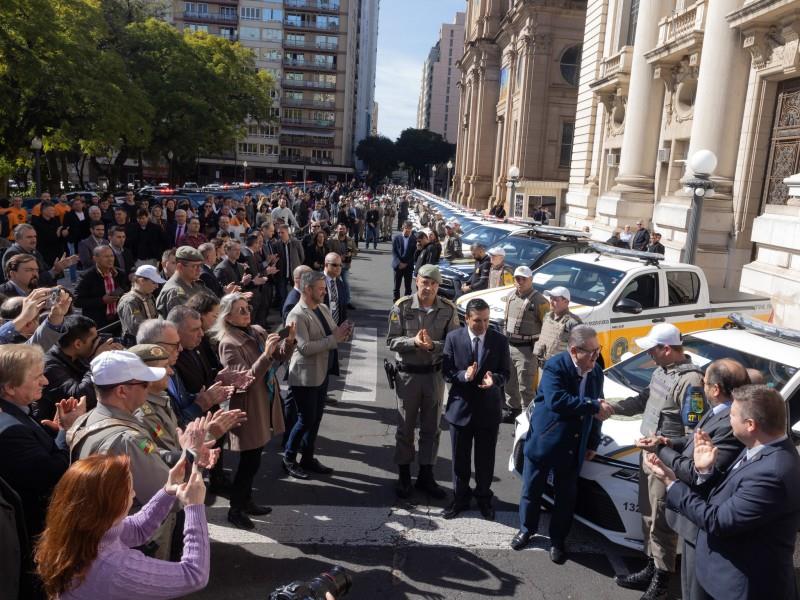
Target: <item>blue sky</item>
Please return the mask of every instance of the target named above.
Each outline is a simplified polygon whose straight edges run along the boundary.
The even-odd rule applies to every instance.
[[[417,105],[421,83],[423,65],[431,48],[438,39],[441,23],[453,22],[456,12],[466,11],[467,0],[381,0],[380,5],[375,99],[379,103],[378,132],[394,140],[404,128],[415,127]]]

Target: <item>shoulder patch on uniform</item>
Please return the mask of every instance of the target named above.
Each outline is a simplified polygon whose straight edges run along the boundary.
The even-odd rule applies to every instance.
[[[396,302],[395,300],[394,306],[399,306],[403,303],[410,300],[414,296],[410,295],[407,295],[409,296],[404,296],[400,297]]]
[[[389,318],[391,322],[395,322],[399,321],[399,316],[397,312],[391,310]]]
[[[156,447],[154,443],[150,440],[146,438],[136,437],[135,440],[136,445],[146,454],[148,455],[155,451]]]
[[[145,402],[140,408],[141,412],[145,415],[149,415],[153,414],[153,410],[148,402]]]

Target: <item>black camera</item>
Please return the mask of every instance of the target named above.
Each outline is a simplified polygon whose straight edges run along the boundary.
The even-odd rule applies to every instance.
[[[269,600],[325,600],[328,592],[337,600],[346,596],[352,586],[352,579],[345,569],[339,566],[335,566],[308,582],[295,581],[273,591],[269,596]]]

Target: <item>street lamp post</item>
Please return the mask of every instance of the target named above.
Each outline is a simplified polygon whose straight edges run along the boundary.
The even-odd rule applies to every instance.
[[[707,194],[714,186],[710,178],[717,165],[717,158],[714,153],[709,150],[699,150],[690,157],[688,163],[692,176],[684,180],[687,191],[691,193],[692,198],[688,223],[686,242],[684,247],[683,262],[694,265],[699,234],[704,199]]]
[[[449,160],[446,165],[448,170],[447,184],[445,196],[449,201],[450,198],[451,173],[452,167],[453,169],[453,164],[452,160]]]
[[[41,196],[41,184],[40,161],[40,155],[43,145],[41,138],[37,136],[31,142],[31,148],[34,152],[35,160],[35,176],[36,192],[37,196]]]
[[[517,216],[515,213],[515,189],[520,177],[520,169],[516,166],[512,165],[509,169],[507,174],[508,180],[507,185],[510,189],[509,212],[512,216]]]
[[[174,186],[173,185],[173,160],[174,154],[172,150],[168,150],[167,156],[169,161],[168,170],[168,179],[170,187]]]
[[[248,165],[247,160],[243,161],[243,172],[244,170],[243,177],[243,182],[246,187],[247,183],[247,169]]]
[[[431,181],[431,185],[430,189],[433,194],[435,194],[435,181],[437,169],[436,164],[431,167],[432,174]]]

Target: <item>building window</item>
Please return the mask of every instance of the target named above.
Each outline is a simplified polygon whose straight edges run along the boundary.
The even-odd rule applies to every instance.
[[[286,43],[290,45],[305,45],[305,36],[302,34],[286,34]]]
[[[281,53],[279,50],[268,48],[262,48],[262,59],[267,61],[278,62],[281,60]]]
[[[251,7],[241,7],[240,12],[241,19],[246,20],[261,20],[261,8]]]
[[[275,29],[265,28],[261,30],[261,37],[262,41],[274,41],[276,42],[281,40],[282,33],[280,29]]]
[[[571,85],[577,87],[579,81],[580,71],[580,64],[582,48],[579,44],[566,49],[562,55],[560,63],[560,69],[562,77]]]
[[[222,7],[222,5],[219,9],[219,13],[222,18],[229,20],[235,20],[237,17],[237,12],[235,7]]]
[[[638,13],[640,0],[629,0],[628,25],[626,35],[626,45],[633,46],[634,42],[638,19]]]
[[[190,24],[186,24],[184,28],[185,31],[196,32],[201,32],[208,33],[208,26],[206,25]]]
[[[244,40],[259,40],[260,29],[253,27],[240,27],[240,38]]]
[[[278,9],[264,8],[262,11],[262,17],[263,21],[270,22],[274,21],[277,22],[281,22],[283,13],[282,9]]]
[[[226,39],[231,40],[236,40],[236,30],[232,28],[222,28],[222,26],[219,30],[219,36]]]
[[[206,3],[190,2],[186,2],[184,5],[184,12],[191,15],[208,15],[208,6]]]
[[[291,26],[298,27],[302,26],[302,17],[297,14],[287,14],[285,19],[285,23]]]
[[[574,122],[564,122],[562,125],[560,150],[559,167],[562,168],[567,168],[570,166],[572,149],[574,137]]]

